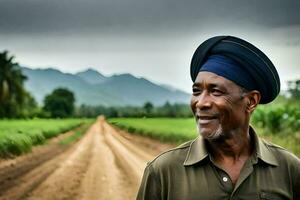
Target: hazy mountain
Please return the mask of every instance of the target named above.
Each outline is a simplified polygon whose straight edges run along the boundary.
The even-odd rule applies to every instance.
[[[97,71],[93,69],[90,68],[86,70],[81,72],[76,73],[75,75],[79,76],[81,78],[87,82],[91,84],[98,84],[103,82],[108,78],[106,77],[105,76],[101,74]]]
[[[169,90],[173,91],[177,91],[178,89],[172,86],[165,84],[160,84],[158,85]]]
[[[118,105],[122,106],[127,105],[143,105],[147,100],[157,105],[161,105],[168,101],[171,103],[188,103],[189,101],[190,95],[182,91],[155,84],[143,78],[138,78],[130,74],[126,74],[114,75],[110,77],[105,77],[100,73],[92,69],[91,69],[75,74],[64,73],[58,70],[50,68],[46,69],[33,69],[22,67],[22,71],[29,79],[25,82],[25,86],[33,95],[40,104],[43,102],[44,97],[58,87],[63,87],[72,90],[75,94],[76,102],[79,106],[80,104],[95,105],[102,105],[111,106]]]

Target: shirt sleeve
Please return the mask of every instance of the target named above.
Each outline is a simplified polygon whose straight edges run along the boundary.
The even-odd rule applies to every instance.
[[[161,186],[159,178],[155,173],[155,172],[152,165],[150,164],[149,163],[145,169],[142,180],[137,196],[136,200],[157,200],[161,199]]]
[[[293,184],[293,199],[300,199],[300,159],[298,158],[297,158],[295,163],[294,164],[295,168],[293,169],[295,169],[293,175],[294,179]]]

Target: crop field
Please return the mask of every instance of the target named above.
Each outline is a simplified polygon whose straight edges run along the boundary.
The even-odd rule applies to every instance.
[[[195,120],[191,118],[173,118],[175,119],[169,118],[112,118],[107,121],[119,127],[128,131],[128,132],[135,133],[161,140],[161,141],[166,142],[171,142],[180,143],[195,138],[197,135]]]
[[[113,124],[120,128],[132,133],[138,134],[151,137],[160,140],[164,142],[173,142],[178,144],[195,138],[198,134],[196,128],[195,122],[193,118],[112,118],[107,121]],[[265,139],[283,147],[291,151],[300,157],[300,132],[295,132],[292,134],[289,133],[273,134],[267,129],[262,128],[259,126],[254,125],[255,129],[258,134]]]
[[[81,119],[33,119],[29,120],[0,120],[0,157],[6,157],[12,155],[19,155],[23,153],[31,150],[32,146],[41,144],[45,143],[46,139],[51,138],[79,126],[93,120]]]

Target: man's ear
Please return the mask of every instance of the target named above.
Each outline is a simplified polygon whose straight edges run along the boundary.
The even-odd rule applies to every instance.
[[[255,90],[254,90],[252,91],[251,91],[246,94],[247,98],[247,111],[250,113],[252,113],[255,109],[259,103],[261,98],[261,95],[259,91]]]

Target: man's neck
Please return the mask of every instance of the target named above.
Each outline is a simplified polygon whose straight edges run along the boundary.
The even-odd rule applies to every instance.
[[[233,131],[232,133],[226,134],[226,137],[221,137],[215,140],[213,140],[207,141],[208,149],[215,161],[220,162],[225,161],[225,160],[233,162],[240,161],[240,159],[244,159],[249,157],[250,156],[252,152],[253,146],[251,142],[251,138],[249,132],[249,128],[245,129],[247,130],[241,131]]]

